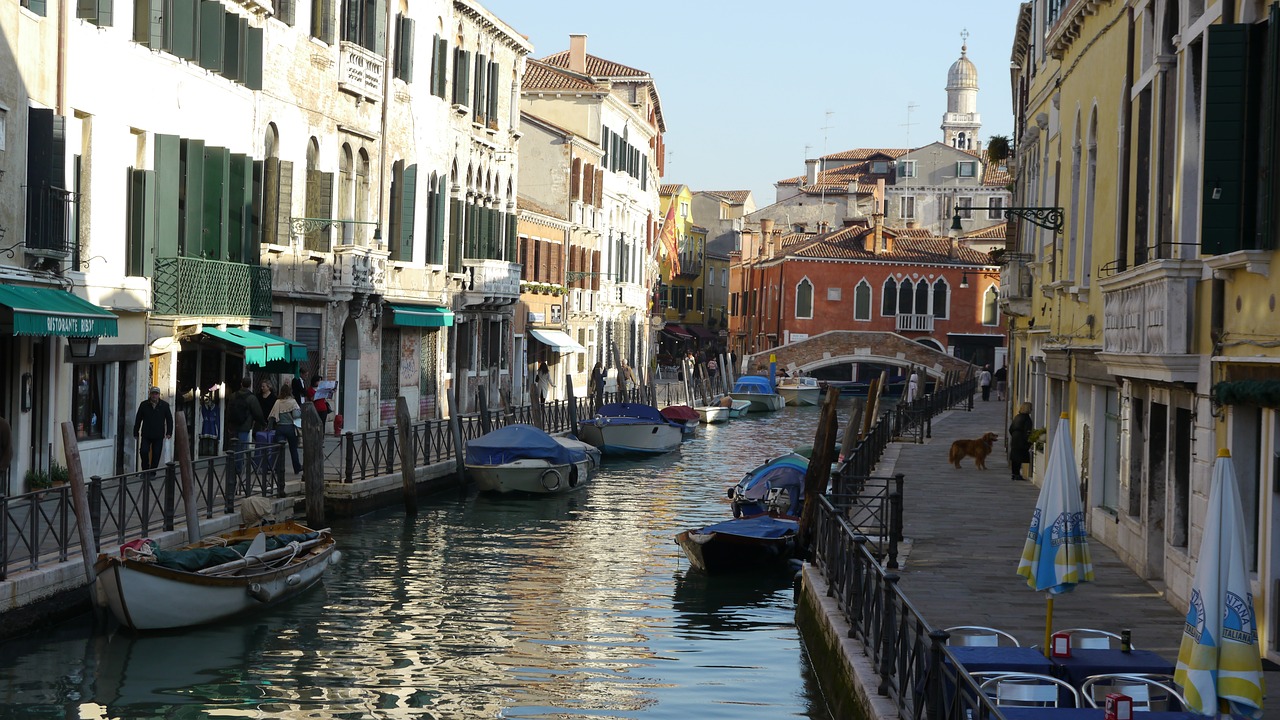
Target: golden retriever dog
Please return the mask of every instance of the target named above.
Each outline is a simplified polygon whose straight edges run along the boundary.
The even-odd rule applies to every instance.
[[[985,459],[992,451],[994,443],[999,437],[995,432],[987,432],[980,439],[964,440],[958,440],[953,443],[950,449],[949,460],[958,470],[961,466],[961,461],[967,456],[972,456],[975,461],[975,468],[986,470]]]

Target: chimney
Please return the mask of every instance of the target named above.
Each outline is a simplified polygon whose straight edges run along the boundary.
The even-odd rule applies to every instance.
[[[741,244],[739,249],[740,255],[742,261],[754,260],[757,246],[755,238],[755,233],[749,230],[743,230],[741,237]]]
[[[568,69],[573,72],[581,74],[586,74],[586,50],[587,34],[570,34],[569,63]]]
[[[819,161],[818,159],[807,159],[805,162],[806,167],[805,178],[805,185],[811,187],[817,184],[818,167]]]
[[[761,219],[761,246],[764,250],[764,255],[768,256],[772,256],[773,252],[774,236],[774,221],[771,219]]]

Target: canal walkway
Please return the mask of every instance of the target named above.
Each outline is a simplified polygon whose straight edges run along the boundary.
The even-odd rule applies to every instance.
[[[899,586],[931,626],[978,625],[998,628],[1013,634],[1023,646],[1043,645],[1046,605],[1045,596],[1030,589],[1016,570],[1039,490],[1038,482],[1011,482],[1004,441],[1007,431],[1004,403],[975,397],[973,411],[953,410],[934,418],[931,437],[922,444],[891,443],[874,474],[904,473],[904,558]],[[1160,585],[1147,582],[1125,565],[1113,550],[1096,541],[1089,544],[1096,580],[1054,600],[1054,628],[1131,629],[1134,645],[1176,661],[1185,611],[1170,604]],[[997,432],[1001,438],[984,471],[975,469],[971,458],[964,460],[959,471],[947,463],[948,450],[955,439],[978,437],[986,431]],[[1267,672],[1266,716],[1280,718],[1280,671]]]

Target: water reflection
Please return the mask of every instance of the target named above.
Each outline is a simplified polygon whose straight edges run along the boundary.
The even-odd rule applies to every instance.
[[[0,717],[165,718],[201,717],[396,718],[680,718],[710,716],[742,718],[828,718],[794,627],[792,573],[782,572],[759,578],[710,578],[691,569],[674,542],[675,532],[729,517],[725,488],[764,459],[811,441],[817,408],[790,408],[780,413],[703,429],[677,453],[659,458],[610,462],[583,492],[545,498],[443,497],[424,502],[418,518],[406,519],[394,509],[334,525],[345,559],[317,590],[259,617],[160,637],[97,632],[85,621],[63,625],[34,644],[28,639],[0,649]]]

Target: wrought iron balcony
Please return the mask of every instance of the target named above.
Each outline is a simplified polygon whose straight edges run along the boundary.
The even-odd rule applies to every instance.
[[[931,314],[898,314],[896,317],[896,330],[899,332],[932,332],[934,328],[934,316]]]
[[[505,306],[514,303],[520,296],[520,279],[521,265],[503,260],[481,259],[463,259],[463,272],[465,276],[462,282],[463,306],[472,308]]]
[[[701,275],[703,270],[703,259],[701,254],[696,252],[688,251],[679,253],[680,267],[678,275],[682,277],[697,277]]]
[[[168,315],[222,317],[270,318],[272,310],[272,271],[269,267],[185,257],[156,259],[152,290],[156,314]]]
[[[1134,269],[1097,281],[1103,293],[1104,312],[1103,343],[1104,361],[1118,374],[1191,382],[1196,381],[1197,355],[1191,354],[1191,332],[1197,282],[1203,273],[1199,260],[1160,260],[1146,263]]]

